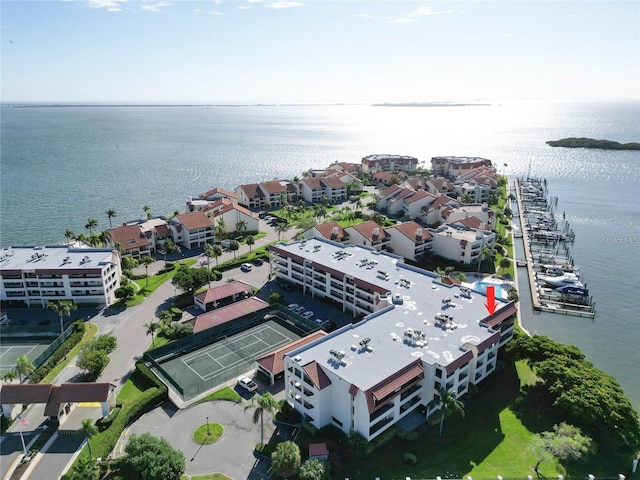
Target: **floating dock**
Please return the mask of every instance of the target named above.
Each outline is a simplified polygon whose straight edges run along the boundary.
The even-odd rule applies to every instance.
[[[538,273],[549,265],[576,271],[578,267],[574,267],[567,243],[574,241],[574,235],[565,222],[562,230],[558,232],[553,210],[558,198],[546,199],[546,191],[541,195],[543,181],[529,178],[525,180],[515,179],[514,190],[520,223],[520,235],[523,241],[525,259],[516,259],[517,267],[527,267],[529,283],[534,311],[538,311],[592,318],[595,318],[595,303],[592,297],[586,295],[557,292],[553,287],[546,288],[538,284]],[[535,190],[539,193],[530,193]]]

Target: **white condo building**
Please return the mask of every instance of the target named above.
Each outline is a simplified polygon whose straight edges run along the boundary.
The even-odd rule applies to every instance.
[[[38,247],[14,247],[3,249],[0,253],[0,301],[22,301],[26,305],[40,305],[44,307],[51,301],[69,300],[76,304],[89,304],[110,305],[116,301],[115,290],[119,288],[121,275],[120,256],[116,249],[72,248],[66,245]]]
[[[478,292],[440,283],[438,275],[404,264],[400,257],[358,245],[346,246],[322,239],[315,239],[297,243],[271,246],[271,267],[276,276],[298,285],[309,295],[329,299],[342,306],[343,310],[363,319],[286,354],[284,358],[286,400],[318,429],[330,423],[346,432],[355,431],[368,440],[373,439],[421,405],[426,406],[435,397],[438,388],[444,388],[460,396],[495,371],[498,349],[512,337],[516,309],[514,304],[498,300],[495,312],[490,315],[485,307],[486,297]]]

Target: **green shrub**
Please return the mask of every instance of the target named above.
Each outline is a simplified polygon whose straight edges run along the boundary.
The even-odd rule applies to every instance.
[[[405,438],[405,440],[411,441],[416,440],[418,436],[417,432],[413,431],[408,431],[410,432],[407,432],[404,438]]]
[[[101,432],[105,430],[110,427],[113,422],[120,412],[121,411],[121,407],[116,406],[108,416],[98,419],[95,424],[99,431]]]
[[[308,434],[312,436],[316,436],[318,432],[318,429],[313,424],[308,421],[304,421],[301,426]]]
[[[418,459],[416,455],[412,453],[408,452],[404,452],[402,456],[403,463],[413,465],[417,464]]]

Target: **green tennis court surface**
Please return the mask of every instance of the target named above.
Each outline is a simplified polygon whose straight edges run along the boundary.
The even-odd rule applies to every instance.
[[[255,359],[302,337],[272,320],[232,336],[224,337],[211,344],[161,363],[161,370],[183,389],[183,398],[188,399],[233,379],[254,368]]]
[[[0,348],[0,374],[3,374],[15,367],[17,357],[25,356],[34,362],[37,357],[48,348],[51,342],[50,340],[46,343],[42,344],[33,342],[29,343],[20,343],[8,342],[3,339]]]

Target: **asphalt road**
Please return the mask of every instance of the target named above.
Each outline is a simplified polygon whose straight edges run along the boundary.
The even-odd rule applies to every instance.
[[[253,455],[253,447],[259,440],[259,425],[252,425],[250,412],[244,413],[244,406],[227,402],[211,402],[182,410],[177,411],[166,406],[155,409],[133,424],[123,437],[125,441],[133,433],[149,432],[156,436],[164,436],[170,443],[183,452],[187,460],[187,473],[193,475],[221,471],[234,478],[262,478],[262,473],[254,469],[256,461]],[[116,394],[132,371],[136,362],[151,344],[151,337],[146,334],[145,324],[157,320],[157,313],[169,308],[177,292],[170,282],[166,282],[141,304],[127,308],[108,307],[97,312],[93,310],[83,310],[80,314],[88,318],[98,326],[100,333],[117,336],[117,349],[110,354],[110,363],[97,381],[116,384]],[[49,480],[60,476],[82,442],[82,435],[60,435],[39,462],[29,478],[33,480]],[[289,303],[299,303],[313,310],[318,318],[331,318],[340,326],[354,320],[339,311],[303,295],[299,291],[288,292],[280,290]],[[244,281],[258,288],[267,285],[261,297],[268,298],[268,294],[277,288],[273,282],[268,283],[269,266],[266,261],[261,267],[254,266],[250,272],[242,272],[239,268],[223,273],[222,283],[231,278]],[[213,421],[223,424],[226,430],[223,438],[217,444],[199,447],[191,439],[192,429],[203,423],[207,416]],[[15,447],[16,436],[12,434],[7,436],[2,442],[1,466],[3,475],[20,452],[21,446]],[[72,361],[53,382],[57,384],[68,381],[78,375],[79,370]],[[25,415],[34,429],[43,421],[42,409],[34,404]],[[257,240],[253,249],[278,239],[274,229],[261,221],[261,231],[267,231],[267,236]],[[265,439],[276,433],[270,420],[265,420]],[[199,252],[190,252],[198,257],[197,266],[207,265],[207,258]],[[153,274],[165,264],[160,260],[149,266],[149,274]],[[53,313],[41,310],[37,312],[22,312],[36,318]],[[233,252],[226,252],[217,259],[219,263],[233,258]],[[236,254],[248,253],[248,248],[244,246]],[[210,258],[209,267],[214,267],[217,261]],[[115,455],[125,447],[118,444]]]

